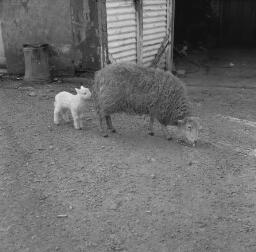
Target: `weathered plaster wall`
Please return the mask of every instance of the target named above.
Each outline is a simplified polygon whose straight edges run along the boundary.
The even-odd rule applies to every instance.
[[[60,73],[70,73],[74,68],[84,70],[96,70],[100,68],[100,47],[98,33],[98,24],[97,1],[93,0],[4,0],[0,0],[0,21],[2,12],[2,32],[7,63],[8,72],[13,73],[24,73],[24,67],[23,44],[38,43],[48,43],[59,49],[60,54],[50,58],[50,63],[55,72]]]
[[[98,21],[98,15],[97,0],[70,0],[71,8],[72,32],[74,44],[76,49],[80,52],[82,60],[81,61],[81,68],[89,70],[98,70],[100,67],[100,48],[98,26],[99,28]]]
[[[0,7],[2,3],[2,33],[3,37],[8,70],[11,73],[24,73],[24,59],[22,47],[24,43],[49,43],[59,49],[61,53],[57,56],[51,58],[50,62],[57,72],[59,71],[65,73],[73,67],[79,65],[83,69],[87,68],[91,69],[95,69],[99,68],[99,62],[97,54],[97,37],[94,24],[97,22],[97,13],[92,14],[91,9],[96,12],[96,1],[92,0],[90,4],[87,0],[0,0]],[[71,18],[71,10],[75,5],[75,12],[73,12],[72,17],[79,15],[78,25],[76,23],[77,19]],[[77,33],[75,26],[79,26],[80,33]]]

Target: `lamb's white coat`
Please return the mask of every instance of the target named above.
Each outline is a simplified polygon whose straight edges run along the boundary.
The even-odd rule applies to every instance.
[[[83,115],[86,105],[86,101],[91,98],[91,93],[89,89],[82,86],[81,87],[80,89],[75,88],[77,94],[75,95],[65,91],[63,91],[59,93],[55,96],[54,109],[54,123],[58,125],[60,122],[61,116],[65,121],[69,121],[69,116],[68,114],[70,110],[74,123],[74,128],[77,129],[81,129],[83,126],[82,121]]]

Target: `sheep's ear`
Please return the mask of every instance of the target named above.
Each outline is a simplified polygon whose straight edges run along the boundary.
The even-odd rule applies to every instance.
[[[78,94],[79,93],[79,89],[75,88],[75,90]]]

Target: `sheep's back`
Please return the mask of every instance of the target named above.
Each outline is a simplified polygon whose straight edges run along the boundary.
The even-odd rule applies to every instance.
[[[170,73],[156,69],[143,67],[133,64],[122,63],[120,64],[110,65],[96,73],[94,88],[94,96],[97,104],[100,109],[104,110],[105,113],[124,112],[140,114],[148,114],[153,111],[157,111],[159,118],[170,117],[169,108],[175,108],[176,105],[172,104],[177,102],[179,96],[184,96],[185,92],[185,88],[182,82]]]

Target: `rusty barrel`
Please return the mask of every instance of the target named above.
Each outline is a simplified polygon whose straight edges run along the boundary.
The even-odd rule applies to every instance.
[[[41,82],[48,81],[50,80],[49,61],[49,46],[48,44],[44,44],[34,45],[27,44],[23,45],[24,58],[25,62],[25,74],[24,79],[25,81],[34,82]]]

